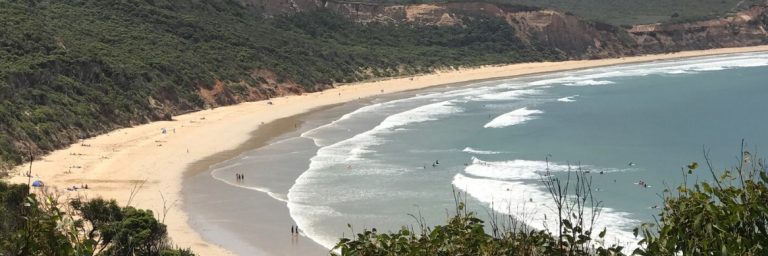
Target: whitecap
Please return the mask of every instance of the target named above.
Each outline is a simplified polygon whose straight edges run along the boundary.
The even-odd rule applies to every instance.
[[[666,72],[668,74],[692,74],[697,72],[695,72],[684,70],[671,70]]]
[[[474,154],[487,155],[500,154],[503,152],[493,151],[483,150],[475,149],[470,147],[466,147],[461,151]]]
[[[571,168],[566,165],[560,165],[543,161],[518,160],[490,162],[484,161],[474,157],[472,159],[472,164],[465,168],[466,173],[479,177],[506,180],[520,180],[525,179],[527,180],[538,179],[550,172],[560,172],[569,170]]]
[[[587,79],[589,80],[585,80],[577,81],[569,83],[565,83],[566,86],[582,86],[599,85],[603,85],[614,84],[615,82],[604,80],[597,80]]]
[[[575,102],[575,99],[573,98],[580,96],[578,95],[574,95],[570,96],[557,99],[557,101],[562,102]]]
[[[484,128],[501,128],[515,125],[523,123],[530,120],[535,119],[535,114],[542,114],[543,111],[533,109],[529,109],[524,107],[504,114],[497,117],[488,123],[484,125]]]

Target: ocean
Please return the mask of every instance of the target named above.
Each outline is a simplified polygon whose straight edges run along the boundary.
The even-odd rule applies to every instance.
[[[341,237],[372,228],[388,232],[417,225],[413,215],[422,216],[429,225],[443,224],[454,208],[454,190],[466,197],[467,203],[483,220],[494,214],[510,214],[534,228],[553,228],[554,203],[541,182],[546,170],[562,179],[568,170],[579,168],[590,172],[595,196],[604,205],[595,228],[608,230],[606,241],[630,245],[637,241],[630,231],[642,223],[651,221],[659,213],[663,188],[673,188],[682,182],[682,168],[693,162],[703,163],[705,150],[718,171],[738,164],[742,140],[753,155],[760,155],[760,148],[768,145],[768,106],[768,53],[749,53],[595,68],[457,85],[451,85],[350,103],[318,113],[310,120],[297,125],[298,131],[280,137],[270,144],[213,167],[210,175],[223,182],[252,189],[254,193],[265,193],[287,205],[291,216],[306,236],[330,249]],[[712,176],[704,169],[698,169],[691,180],[707,180]],[[245,172],[247,183],[236,184],[234,173]],[[641,180],[649,186],[638,186]]]

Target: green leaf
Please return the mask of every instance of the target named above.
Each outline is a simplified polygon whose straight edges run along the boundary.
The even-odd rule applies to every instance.
[[[572,225],[570,221],[566,219],[563,219],[562,221],[562,225],[569,230],[573,229],[572,228]]]

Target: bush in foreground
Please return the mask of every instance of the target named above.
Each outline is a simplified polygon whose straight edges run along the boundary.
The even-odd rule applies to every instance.
[[[691,186],[687,185],[687,179],[697,172],[698,166],[695,162],[688,166],[684,175],[686,181],[674,190],[665,190],[664,208],[662,212],[656,230],[652,224],[644,224],[641,228],[644,238],[640,243],[644,246],[634,252],[640,255],[768,255],[768,179],[765,162],[761,160],[753,161],[750,152],[742,151],[740,163],[735,168],[718,173],[714,172],[707,156],[707,166],[712,177],[712,182],[698,182]]]
[[[33,194],[29,192],[29,186],[22,184],[8,184],[0,181],[0,255],[129,255],[190,256],[194,255],[189,249],[174,249],[168,241],[166,226],[155,218],[152,211],[137,209],[129,206],[121,207],[113,200],[108,201],[100,198],[84,202],[78,198],[70,200],[68,204],[61,204],[59,199],[43,190]]]

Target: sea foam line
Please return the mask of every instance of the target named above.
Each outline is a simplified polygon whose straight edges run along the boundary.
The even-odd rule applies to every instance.
[[[529,85],[536,86],[540,86],[556,84],[561,84],[571,86],[582,86],[611,84],[615,82],[606,79],[637,76],[645,76],[655,74],[692,74],[701,72],[725,70],[735,68],[768,66],[768,54],[764,53],[756,54],[755,53],[745,54],[697,58],[669,61],[665,61],[635,64],[618,66],[588,69],[580,71],[564,72],[553,75],[544,76],[544,79],[530,82]]]

